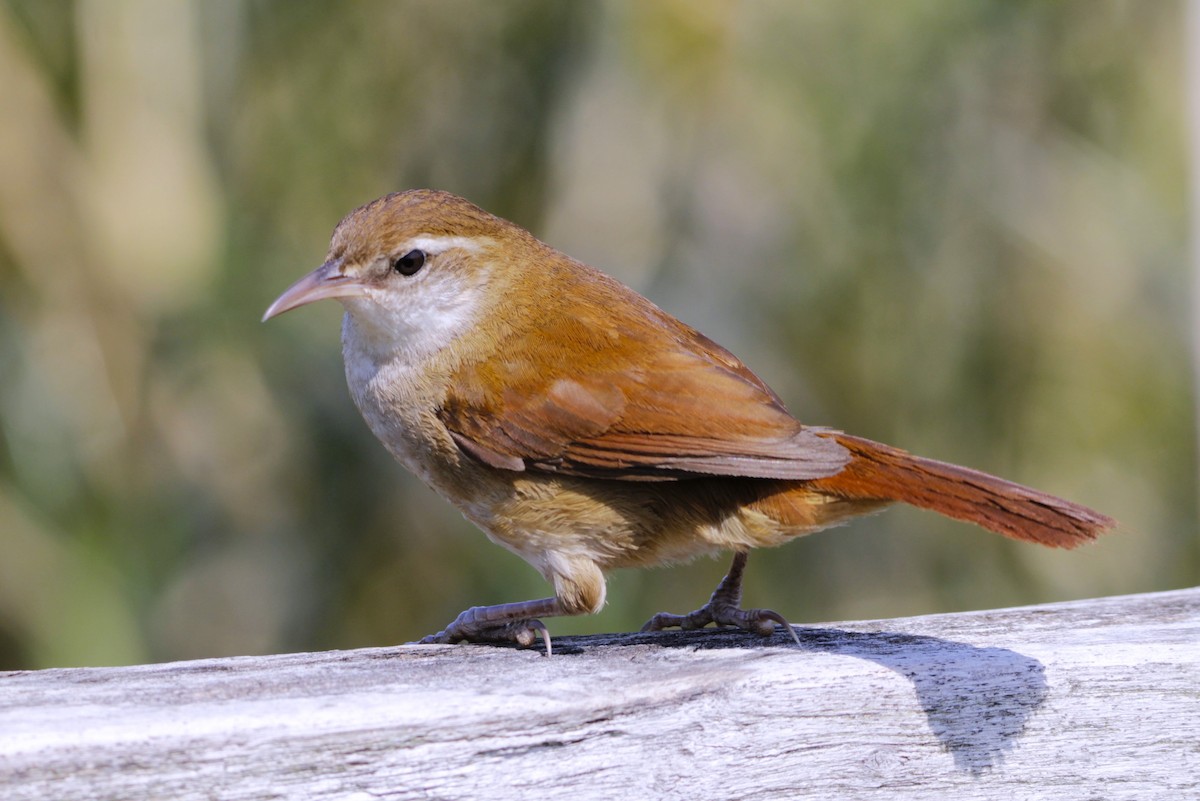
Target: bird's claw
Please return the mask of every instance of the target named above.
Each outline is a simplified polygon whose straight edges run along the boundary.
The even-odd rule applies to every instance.
[[[523,648],[532,647],[539,635],[544,643],[547,656],[551,655],[551,639],[547,628],[542,621],[535,619],[516,620],[501,624],[481,623],[473,613],[475,609],[468,609],[462,613],[445,629],[435,634],[427,636],[418,641],[418,644],[453,644],[461,642],[515,644]]]
[[[773,635],[777,623],[784,628],[799,646],[799,639],[788,621],[777,612],[767,609],[742,609],[734,605],[711,601],[700,608],[686,615],[679,615],[668,613],[657,613],[642,627],[641,632],[659,631],[666,628],[677,627],[684,630],[692,630],[702,628],[712,623],[719,627],[735,627],[765,637]]]

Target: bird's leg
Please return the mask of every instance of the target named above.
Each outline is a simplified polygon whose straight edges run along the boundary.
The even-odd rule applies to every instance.
[[[464,611],[443,631],[420,639],[419,644],[450,644],[460,642],[514,643],[524,647],[530,647],[539,634],[545,645],[547,657],[551,654],[551,640],[547,629],[538,617],[560,616],[568,614],[558,599],[552,597],[542,599],[488,606],[473,607]]]
[[[687,615],[677,615],[669,613],[658,613],[642,627],[641,632],[656,631],[671,627],[678,627],[685,630],[702,628],[710,623],[720,626],[732,626],[764,636],[773,635],[777,623],[786,629],[799,646],[799,640],[791,626],[783,616],[773,610],[740,608],[742,593],[742,579],[748,556],[746,551],[735,552],[731,567],[705,605]]]

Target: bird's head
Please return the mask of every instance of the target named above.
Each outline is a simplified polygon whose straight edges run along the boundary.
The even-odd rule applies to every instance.
[[[263,321],[318,300],[333,298],[341,301],[358,332],[381,349],[439,347],[474,322],[484,300],[511,281],[493,273],[506,273],[509,280],[519,271],[520,254],[540,244],[524,230],[452,194],[433,190],[409,190],[380,198],[349,213],[334,230],[325,263],[286,289],[266,310]]]

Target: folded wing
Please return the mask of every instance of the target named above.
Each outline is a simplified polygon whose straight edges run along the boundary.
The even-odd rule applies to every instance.
[[[773,392],[732,354],[637,296],[640,313],[620,318],[589,306],[544,322],[536,333],[502,343],[490,360],[460,367],[439,415],[462,450],[478,460],[502,469],[548,471],[580,476],[628,480],[676,480],[699,474],[805,480],[836,475],[850,459],[847,449],[794,419]]]

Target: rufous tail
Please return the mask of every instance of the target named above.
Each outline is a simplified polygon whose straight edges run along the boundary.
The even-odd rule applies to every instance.
[[[830,436],[850,451],[853,458],[838,474],[810,482],[809,486],[822,492],[848,499],[898,501],[974,524],[1011,538],[1055,547],[1072,548],[1092,540],[1115,525],[1116,521],[1087,507],[975,470],[912,455],[900,449],[846,434],[830,432]]]

